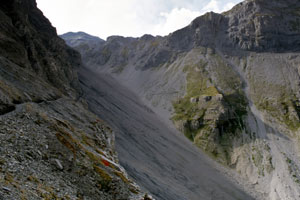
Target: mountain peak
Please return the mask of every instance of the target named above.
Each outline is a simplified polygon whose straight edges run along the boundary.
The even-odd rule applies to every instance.
[[[81,41],[89,41],[91,43],[103,43],[106,41],[98,37],[90,35],[84,32],[69,32],[59,36],[66,41],[69,46],[73,46],[77,44]]]
[[[171,46],[182,49],[188,49],[197,46],[205,46],[213,48],[237,48],[250,51],[298,51],[300,47],[300,1],[286,1],[280,0],[276,1],[256,0],[249,0],[238,4],[229,11],[219,14],[213,12],[209,12],[193,20],[190,25],[171,34],[169,40],[170,47]]]

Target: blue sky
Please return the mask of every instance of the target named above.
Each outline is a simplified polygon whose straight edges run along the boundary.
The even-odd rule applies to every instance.
[[[229,9],[243,0],[37,0],[38,6],[43,12],[45,16],[49,18],[53,25],[56,27],[59,34],[71,31],[83,31],[100,37],[105,40],[108,36],[115,35],[138,37],[144,34],[161,35],[166,35],[189,24],[195,18],[209,11],[222,12]]]

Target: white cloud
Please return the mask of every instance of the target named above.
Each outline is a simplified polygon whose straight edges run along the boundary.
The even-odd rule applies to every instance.
[[[50,20],[57,29],[59,34],[71,31],[83,31],[93,35],[96,35],[104,39],[111,35],[118,35],[138,37],[146,33],[156,35],[165,35],[189,24],[195,18],[208,11],[221,12],[230,8],[242,0],[154,0],[69,0],[37,0],[38,6]]]
[[[199,11],[194,11],[189,9],[183,8],[175,8],[168,13],[164,12],[159,13],[165,19],[160,22],[160,23],[156,25],[152,32],[153,34],[162,35],[166,35],[173,31],[177,30],[186,26],[193,20],[197,17],[207,12],[213,11],[214,12],[219,13],[223,12],[232,8],[235,4],[231,2],[228,2],[225,4],[220,1],[215,0],[211,0],[206,6]]]
[[[174,31],[188,25],[191,21],[202,14],[201,12],[189,10],[189,9],[184,8],[178,9],[180,8],[175,8],[169,13],[167,13],[163,12],[159,14],[165,19],[158,24],[157,24],[153,30],[153,33],[156,35],[166,35],[173,31]]]
[[[201,10],[204,12],[208,12],[212,11],[218,13],[220,13],[227,10],[231,9],[235,4],[232,2],[226,2],[225,5],[223,0],[223,3],[219,0],[220,1],[216,0],[212,0]]]

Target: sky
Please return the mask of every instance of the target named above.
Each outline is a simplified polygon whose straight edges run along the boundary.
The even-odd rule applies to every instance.
[[[188,25],[195,18],[207,12],[213,11],[219,13],[230,9],[243,0],[37,0],[38,7],[42,10],[44,14],[51,22],[53,26],[57,28],[58,34],[62,34],[70,31],[75,32],[82,31],[99,37],[105,40],[108,36],[115,35],[127,36],[135,37],[139,37],[145,34],[159,35],[163,36],[175,31]]]

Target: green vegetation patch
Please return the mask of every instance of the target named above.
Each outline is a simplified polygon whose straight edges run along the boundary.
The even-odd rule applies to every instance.
[[[207,82],[209,81],[206,77],[208,76],[206,71],[205,73],[205,67],[207,63],[201,60],[198,64],[194,65],[186,65],[183,70],[186,74],[187,86],[186,91],[186,95],[182,98],[178,99],[177,101],[173,102],[173,106],[175,111],[175,115],[172,119],[176,121],[179,120],[186,120],[193,119],[196,115],[200,116],[204,115],[205,111],[204,109],[199,109],[197,105],[197,104],[191,102],[191,98],[198,98],[201,96],[214,96],[218,94],[219,94],[217,90],[214,86],[207,86]]]
[[[298,17],[296,20],[291,20],[289,23],[292,31],[299,31],[300,29],[300,21]]]
[[[300,120],[299,122],[300,114],[300,105],[296,97],[294,97],[291,95],[287,95],[283,94],[275,103],[274,100],[265,100],[258,103],[258,109],[263,110],[264,110],[273,117],[282,123],[285,124],[288,129],[292,131],[297,131],[300,127]]]
[[[227,165],[231,162],[232,142],[239,137],[239,133],[245,129],[244,118],[247,114],[248,108],[248,102],[242,89],[242,84],[237,74],[224,61],[220,56],[216,54],[211,55],[212,62],[210,67],[217,79],[217,84],[227,89],[221,93],[219,89],[212,83],[211,76],[207,70],[208,64],[207,60],[200,60],[197,64],[187,65],[182,69],[186,76],[186,95],[173,102],[174,112],[172,119],[179,130],[183,132],[185,136],[206,152],[212,157],[221,163]]]

